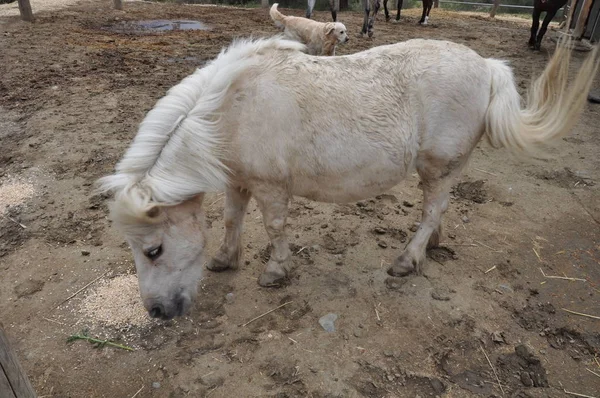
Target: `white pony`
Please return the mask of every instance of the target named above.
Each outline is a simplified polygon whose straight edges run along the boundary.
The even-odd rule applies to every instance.
[[[112,175],[100,179],[100,191],[111,191],[116,195],[110,206],[111,219],[122,230],[134,253],[143,301],[151,316],[166,319],[186,313],[192,303],[204,263],[205,229],[202,203],[205,192],[225,191],[225,240],[207,267],[214,271],[237,268],[242,260],[241,225],[252,195],[262,211],[264,224],[273,247],[268,265],[258,280],[261,286],[277,285],[288,275],[291,254],[285,232],[288,203],[294,195],[325,202],[347,202],[368,198],[392,188],[415,168],[421,178],[424,195],[422,222],[405,249],[387,272],[398,277],[422,268],[427,248],[439,243],[441,216],[447,207],[450,188],[484,133],[494,147],[505,147],[517,153],[531,155],[547,143],[568,133],[579,117],[598,65],[595,48],[569,87],[567,81],[570,52],[563,42],[529,91],[524,110],[509,67],[502,61],[482,58],[467,47],[449,42],[418,39],[339,57],[316,57],[305,54],[303,45],[276,37],[266,39],[237,41],[207,65],[172,88],[145,117],[134,140]]]

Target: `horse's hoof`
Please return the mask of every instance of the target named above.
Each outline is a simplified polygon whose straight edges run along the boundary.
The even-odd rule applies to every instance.
[[[263,272],[260,276],[258,280],[258,284],[263,287],[280,287],[284,285],[287,280],[286,274],[282,272],[277,272],[272,271],[268,272]]]
[[[229,262],[223,261],[214,257],[209,262],[206,267],[209,270],[215,272],[221,272],[229,269],[233,269],[237,267],[233,267]]]
[[[373,31],[369,31],[371,32],[368,32],[368,37],[371,38],[372,38],[373,34]]]
[[[386,16],[385,19],[386,22],[389,22],[391,18],[392,17]]]
[[[416,262],[408,257],[401,256],[395,260],[393,265],[386,271],[390,276],[400,277],[406,276],[417,271]]]

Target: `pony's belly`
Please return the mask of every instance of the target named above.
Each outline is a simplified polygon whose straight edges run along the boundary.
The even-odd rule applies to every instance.
[[[314,201],[340,203],[345,203],[369,198],[385,192],[392,188],[405,178],[406,172],[397,169],[393,170],[381,170],[377,173],[370,171],[357,171],[346,176],[332,176],[318,175],[312,176],[294,177],[292,185],[292,191],[293,195],[303,197]]]

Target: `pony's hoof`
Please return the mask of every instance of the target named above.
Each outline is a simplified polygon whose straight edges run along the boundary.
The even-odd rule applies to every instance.
[[[270,272],[263,272],[260,276],[258,280],[258,284],[263,287],[280,287],[284,285],[287,280],[286,273],[280,272],[268,271]]]
[[[221,272],[230,269],[234,269],[238,267],[236,267],[231,265],[230,263],[214,257],[209,262],[206,267],[209,270],[215,272]]]
[[[386,22],[389,22],[391,18],[392,17],[386,16],[385,19]]]
[[[386,271],[390,276],[401,277],[406,276],[417,271],[416,262],[408,257],[401,256],[395,260],[393,265]]]
[[[373,34],[373,31],[369,31],[368,33],[368,37],[371,38],[372,38]]]

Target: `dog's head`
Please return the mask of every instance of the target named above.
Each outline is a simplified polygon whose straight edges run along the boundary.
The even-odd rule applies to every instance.
[[[349,39],[345,25],[341,23],[337,22],[330,22],[325,25],[325,33],[327,37],[339,43],[346,43]]]

